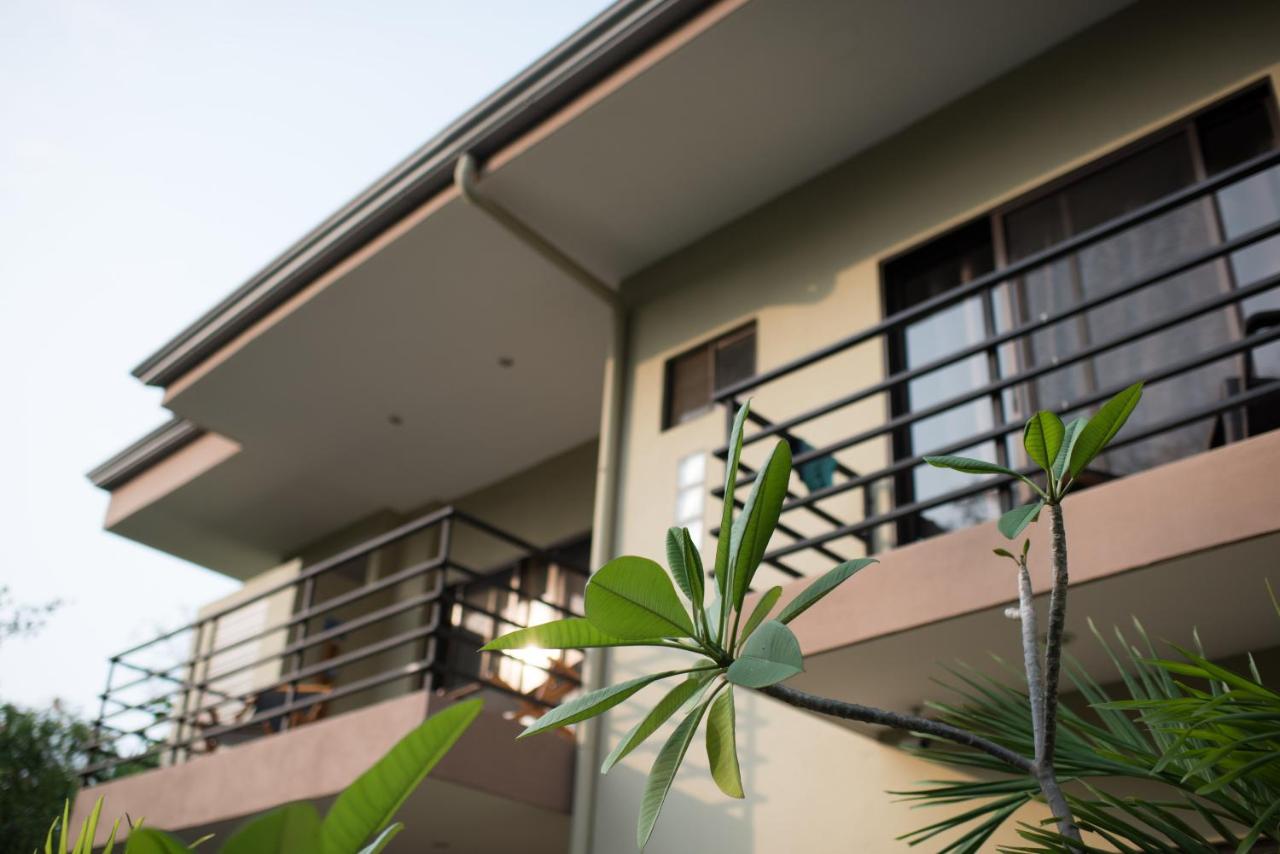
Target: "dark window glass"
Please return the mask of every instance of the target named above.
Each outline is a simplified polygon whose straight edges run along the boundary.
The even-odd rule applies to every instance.
[[[917,369],[1025,325],[1047,321],[1049,325],[997,347],[983,349],[899,385],[891,395],[895,415],[945,407],[895,432],[894,455],[900,459],[944,449],[1016,467],[1027,463],[1019,435],[958,449],[952,444],[1006,424],[1017,424],[1042,407],[1074,416],[1089,414],[1082,400],[1156,372],[1191,354],[1223,346],[1278,316],[1280,290],[1264,292],[1236,306],[1200,312],[1161,331],[1125,342],[1140,327],[1196,310],[1197,305],[1280,270],[1280,236],[1057,321],[1052,319],[1154,274],[1180,259],[1280,219],[1280,167],[1274,167],[1099,241],[906,324],[890,338],[890,370]],[[1023,201],[932,241],[884,265],[885,310],[893,314],[947,292],[991,270],[1022,260],[1278,146],[1275,107],[1268,87],[1256,87],[1157,134],[1121,155],[1088,167]],[[1142,406],[1130,419],[1130,432],[1156,427],[1246,388],[1280,377],[1280,343],[1208,364],[1148,386]],[[1222,425],[1209,418],[1115,448],[1095,461],[1080,481],[1083,486],[1206,450],[1222,432]],[[921,510],[898,523],[899,543],[991,517],[1003,505],[1027,499],[1017,490],[991,492]],[[916,468],[894,476],[896,505],[926,502],[960,486],[939,470]],[[1036,377],[964,404],[946,407],[948,400],[1001,379],[1034,370]],[[1250,410],[1244,436],[1280,422],[1280,417]]]
[[[900,312],[990,272],[995,267],[990,222],[985,218],[936,239],[884,267],[886,302],[890,313]],[[977,343],[991,335],[990,295],[982,294],[962,300],[902,327],[891,339],[891,363],[893,372],[919,368]],[[893,434],[896,458],[929,453],[960,437],[989,430],[993,425],[999,400],[985,397],[955,406],[917,421]],[[989,353],[982,351],[943,367],[923,374],[894,389],[892,399],[895,415],[919,411],[939,404],[993,378]],[[897,540],[904,542],[992,518],[1000,508],[996,495],[985,493],[904,517],[897,525]],[[954,487],[941,470],[922,465],[899,475],[895,482],[895,501],[899,505],[928,500]],[[986,442],[963,450],[964,455],[1001,462],[995,442]]]
[[[664,429],[677,425],[706,411],[711,404],[715,392],[755,375],[755,328],[754,323],[700,345],[668,361],[665,373]]]

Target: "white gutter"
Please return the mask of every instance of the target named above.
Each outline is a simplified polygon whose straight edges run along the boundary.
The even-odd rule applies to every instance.
[[[497,203],[479,193],[476,186],[477,166],[471,153],[463,153],[457,160],[454,171],[454,182],[465,200],[489,216],[494,222],[610,307],[613,327],[604,373],[592,534],[591,567],[599,567],[614,556],[618,498],[617,475],[620,462],[620,445],[628,329],[626,309],[618,292],[540,234]],[[600,718],[579,722],[571,819],[570,854],[590,854],[603,733]],[[603,687],[606,680],[607,659],[604,649],[587,650],[583,689],[589,691]]]

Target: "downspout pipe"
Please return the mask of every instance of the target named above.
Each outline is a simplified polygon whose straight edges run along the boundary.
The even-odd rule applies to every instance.
[[[614,556],[618,505],[618,473],[620,462],[620,440],[623,415],[628,327],[626,309],[619,293],[534,229],[477,189],[478,167],[471,153],[463,153],[455,163],[454,182],[463,199],[487,215],[491,220],[608,306],[613,326],[604,373],[591,550],[591,567],[599,567]],[[590,854],[603,735],[600,718],[579,722],[571,819],[570,854]],[[583,686],[586,691],[597,690],[605,685],[607,660],[603,649],[588,650]]]

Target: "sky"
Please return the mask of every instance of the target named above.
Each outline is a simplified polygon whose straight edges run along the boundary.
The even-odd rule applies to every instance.
[[[127,0],[5,0],[0,5],[0,444],[0,582],[18,602],[64,601],[39,635],[0,644],[0,700],[41,707],[57,699],[74,712],[94,715],[109,655],[189,620],[197,607],[236,588],[226,577],[102,531],[107,495],[89,484],[84,473],[168,418],[158,392],[129,375],[136,364],[423,142],[603,8],[605,0],[521,0],[382,2],[220,0],[216,3]]]

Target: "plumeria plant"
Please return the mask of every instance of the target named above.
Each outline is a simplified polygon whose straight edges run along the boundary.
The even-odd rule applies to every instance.
[[[744,798],[736,747],[734,691],[753,689],[795,706],[838,718],[891,727],[942,739],[988,754],[1012,769],[1035,778],[1065,837],[1080,838],[1055,776],[1052,762],[1067,577],[1066,546],[1060,503],[1075,479],[1117,433],[1138,401],[1142,388],[1137,384],[1108,401],[1091,420],[1077,419],[1066,426],[1052,413],[1038,412],[1028,424],[1023,438],[1029,455],[1044,471],[1044,486],[1013,470],[982,461],[953,456],[925,458],[930,464],[969,473],[1011,476],[1027,483],[1039,500],[1003,516],[998,527],[1010,539],[1017,538],[1047,505],[1053,519],[1054,587],[1042,678],[1025,548],[1017,562],[1032,718],[1037,732],[1035,757],[1027,757],[972,732],[944,722],[811,695],[779,684],[803,671],[802,649],[788,624],[875,559],[863,558],[844,562],[819,577],[777,611],[783,588],[769,588],[747,612],[747,595],[781,513],[791,474],[791,450],[786,440],[778,441],[735,519],[733,501],[726,500],[710,577],[687,529],[671,528],[666,536],[667,569],[646,557],[624,556],[609,562],[592,576],[585,591],[585,618],[564,619],[516,631],[490,642],[486,650],[659,647],[688,654],[686,664],[589,692],[546,713],[520,734],[522,738],[598,716],[655,682],[674,680],[667,693],[615,746],[601,767],[605,773],[676,715],[680,721],[657,754],[643,793],[637,832],[637,845],[646,846],[678,770],[705,718],[705,744],[712,777],[726,796]],[[730,436],[724,495],[734,496],[749,402],[737,413]]]

